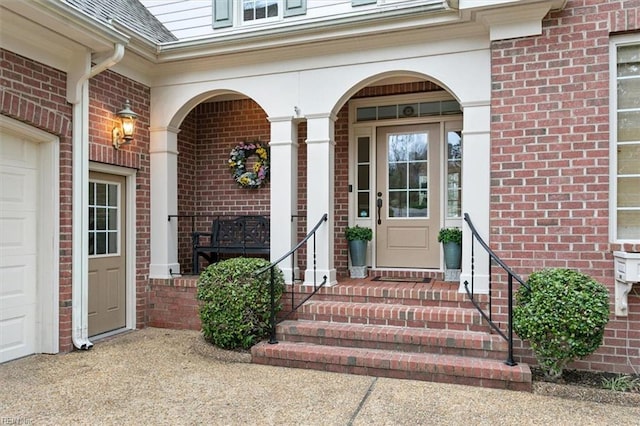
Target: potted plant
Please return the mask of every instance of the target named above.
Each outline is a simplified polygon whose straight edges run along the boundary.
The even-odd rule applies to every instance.
[[[368,241],[371,241],[373,234],[372,229],[368,227],[362,227],[357,225],[353,227],[347,227],[345,231],[345,236],[348,242],[349,253],[351,261],[350,273],[352,278],[366,278],[366,263],[367,247]]]
[[[452,227],[440,229],[438,236],[438,242],[442,242],[443,246],[445,263],[447,269],[460,269],[461,263],[462,241],[462,230],[459,228]]]

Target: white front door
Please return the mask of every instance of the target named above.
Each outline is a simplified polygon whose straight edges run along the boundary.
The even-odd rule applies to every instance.
[[[0,363],[36,352],[37,295],[38,259],[38,201],[39,197],[38,176],[39,155],[38,144],[12,133],[0,132]]]
[[[377,131],[376,212],[376,267],[423,268],[440,268],[440,247],[437,240],[437,236],[440,224],[440,124],[428,124],[385,127],[379,127]]]

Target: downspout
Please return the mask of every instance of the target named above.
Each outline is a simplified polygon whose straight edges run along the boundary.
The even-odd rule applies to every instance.
[[[72,341],[74,346],[79,349],[89,349],[93,346],[88,337],[88,188],[89,166],[89,89],[88,80],[98,74],[118,63],[124,57],[125,47],[124,43],[116,43],[112,54],[106,58],[94,58],[99,62],[91,67],[92,58],[90,52],[86,51],[81,53],[74,58],[74,64],[67,76],[67,100],[73,105],[72,114],[72,219]]]

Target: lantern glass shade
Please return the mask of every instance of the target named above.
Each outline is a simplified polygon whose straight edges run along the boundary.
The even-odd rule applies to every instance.
[[[123,138],[126,139],[133,139],[134,127],[135,129],[134,123],[134,119],[130,117],[122,117],[122,124]]]
[[[113,146],[118,150],[122,145],[132,142],[135,129],[135,122],[138,116],[136,113],[131,110],[130,103],[127,99],[122,110],[118,111],[116,114],[122,125],[118,127],[114,127],[112,134],[113,140]]]

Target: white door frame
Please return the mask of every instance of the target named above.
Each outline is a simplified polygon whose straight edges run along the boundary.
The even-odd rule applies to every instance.
[[[451,128],[451,123],[462,123],[463,115],[445,115],[370,121],[356,122],[356,109],[361,107],[391,104],[396,104],[445,100],[455,100],[450,94],[443,90],[438,92],[397,95],[380,97],[360,98],[349,101],[349,183],[353,185],[356,181],[356,171],[357,141],[358,137],[370,137],[370,149],[371,167],[369,187],[371,188],[370,206],[369,211],[371,212],[368,218],[360,218],[356,212],[357,200],[357,189],[354,185],[349,196],[349,205],[348,210],[349,226],[357,225],[370,227],[376,229],[375,219],[376,199],[373,189],[376,188],[375,181],[375,172],[377,165],[376,136],[378,127],[398,126],[422,124],[440,124],[440,142],[441,146],[439,162],[440,172],[440,198],[439,202],[440,214],[440,226],[462,226],[462,219],[446,219],[446,212],[446,170],[444,166],[446,159],[446,144],[447,130]],[[375,249],[375,231],[374,234],[374,241],[368,245],[368,264],[377,269]],[[444,271],[444,260],[441,253],[439,271]],[[415,270],[408,268],[398,268],[404,270]]]
[[[114,165],[93,162],[89,162],[89,171],[111,174],[126,177],[125,187],[126,195],[125,227],[126,231],[125,239],[126,251],[125,257],[126,301],[126,321],[125,329],[136,329],[136,318],[136,251],[136,184],[137,170]]]
[[[38,180],[39,186],[38,201],[39,205],[37,218],[38,224],[37,234],[38,238],[37,257],[37,297],[36,336],[35,349],[36,353],[59,353],[59,267],[60,239],[59,235],[60,213],[59,195],[60,191],[59,176],[59,137],[0,114],[0,131],[6,130],[21,134],[31,141],[38,143],[39,157],[39,171]]]

